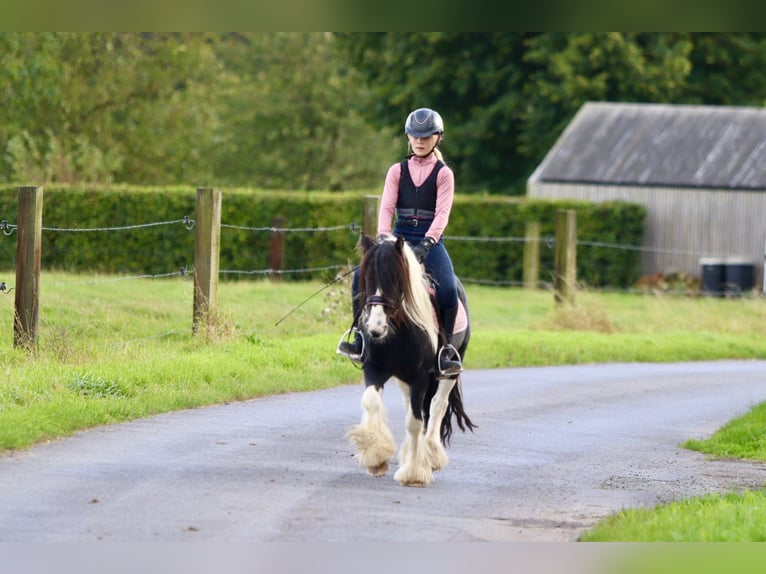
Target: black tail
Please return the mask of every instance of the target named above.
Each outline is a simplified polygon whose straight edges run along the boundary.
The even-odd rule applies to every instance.
[[[462,398],[461,385],[461,381],[459,377],[450,393],[447,410],[441,424],[440,434],[442,442],[445,446],[449,444],[453,430],[452,423],[452,418],[454,417],[460,430],[464,432],[467,430],[473,431],[477,426],[470,419],[465,411]]]

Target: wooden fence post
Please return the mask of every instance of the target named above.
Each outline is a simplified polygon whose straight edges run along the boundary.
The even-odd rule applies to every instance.
[[[280,217],[274,217],[272,221],[272,230],[269,241],[269,268],[273,271],[283,271],[284,267],[284,233],[280,229],[284,228],[285,222],[284,218]],[[281,273],[271,273],[270,278],[275,281],[281,281],[283,277]]]
[[[526,225],[523,261],[524,266],[523,273],[523,281],[525,289],[536,289],[539,278],[540,256],[540,237],[541,227],[539,222],[527,222]]]
[[[576,210],[560,210],[556,212],[554,258],[555,262],[554,279],[554,294],[556,303],[574,303],[576,287]]]
[[[370,237],[375,238],[377,234],[377,223],[379,204],[379,196],[365,195],[363,201],[362,226],[362,234],[368,235]]]
[[[200,323],[204,323],[208,327],[213,326],[217,303],[217,290],[219,270],[220,234],[222,194],[220,189],[198,188],[196,198],[195,228],[194,287],[193,333],[198,331]]]
[[[14,333],[14,347],[22,347],[32,350],[36,347],[39,319],[39,296],[42,232],[43,188],[35,186],[18,187],[17,240]]]

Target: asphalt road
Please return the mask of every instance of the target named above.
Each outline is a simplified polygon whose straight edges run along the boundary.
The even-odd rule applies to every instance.
[[[294,394],[173,413],[82,432],[70,438],[0,457],[0,542],[106,541],[125,542],[203,541],[208,542],[572,541],[598,520],[623,508],[648,506],[709,492],[761,487],[766,480],[766,464],[735,461],[712,461],[677,446],[688,438],[705,438],[727,421],[766,399],[766,361],[663,364],[626,364],[468,371],[463,380],[466,409],[479,428],[472,434],[455,433],[450,449],[450,463],[428,488],[404,488],[394,481],[395,461],[387,477],[373,478],[360,469],[344,433],[361,417],[361,384],[317,392]],[[402,400],[397,386],[388,384],[384,396],[397,443],[403,436]]]

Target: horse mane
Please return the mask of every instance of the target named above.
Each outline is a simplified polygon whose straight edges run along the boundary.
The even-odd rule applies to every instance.
[[[424,268],[418,261],[408,243],[401,238],[389,237],[377,243],[363,242],[365,251],[360,278],[360,294],[365,294],[365,299],[372,294],[366,291],[379,287],[387,297],[394,293],[400,293],[401,300],[395,302],[401,304],[401,311],[406,321],[414,325],[427,334],[432,347],[435,353],[438,345],[438,328],[435,320],[429,288],[430,280]]]

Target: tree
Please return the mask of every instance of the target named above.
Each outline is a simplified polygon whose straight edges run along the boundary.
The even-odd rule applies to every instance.
[[[227,75],[218,101],[221,115],[217,139],[220,143],[214,155],[216,181],[258,187],[309,190],[362,188],[381,184],[387,165],[395,152],[394,132],[388,127],[371,127],[360,114],[361,102],[365,100],[367,88],[357,72],[347,66],[336,50],[333,35],[326,33],[231,34],[222,39],[217,52]]]
[[[586,33],[578,34],[550,33],[535,37],[528,42],[525,61],[535,66],[524,85],[526,105],[523,121],[520,152],[530,159],[541,160],[579,108],[588,101],[661,102],[677,102],[682,98],[691,67],[689,60],[692,44],[688,36],[662,33],[633,34],[617,33]]]
[[[0,122],[5,126],[0,135],[5,179],[19,181],[127,181],[177,184],[178,178],[200,178],[202,164],[193,161],[202,157],[199,133],[211,125],[210,109],[200,100],[214,63],[201,38],[193,35],[116,33],[5,33],[0,38],[0,51],[4,64],[0,81],[4,91],[4,106]]]
[[[690,56],[691,69],[688,80],[689,87],[685,94],[684,102],[694,104],[719,105],[743,105],[766,106],[766,33],[690,33],[689,37],[693,43],[693,50]]]
[[[401,131],[408,113],[418,107],[433,107],[443,116],[445,123],[444,154],[456,173],[456,181],[461,190],[478,190],[503,191],[511,188],[527,175],[527,163],[517,152],[522,116],[525,105],[522,90],[529,66],[524,60],[524,44],[535,34],[512,33],[440,33],[348,33],[339,35],[339,44],[370,85],[372,99],[367,103],[368,116],[380,125],[395,125]]]
[[[442,149],[456,176],[458,190],[524,194],[526,180],[582,104],[590,100],[761,106],[766,104],[766,33],[401,33],[0,33],[0,97],[0,180],[19,182],[124,182],[146,184],[228,185],[307,190],[379,187],[389,164],[405,155],[403,125],[408,113],[417,107],[434,107],[444,116],[446,132]]]
[[[44,182],[124,182],[150,184],[232,185],[292,189],[342,189],[379,185],[397,146],[392,128],[371,128],[358,110],[368,88],[337,53],[332,34],[276,33],[223,34],[211,33],[6,33],[0,35],[0,89],[6,104],[0,111],[1,178],[7,181]]]
[[[599,33],[350,33],[339,35],[340,45],[370,84],[373,98],[367,105],[369,119],[384,125],[401,122],[409,110],[421,106],[434,107],[444,116],[446,125],[445,152],[454,169],[461,191],[488,189],[493,192],[524,193],[526,180],[582,104],[589,100],[740,105],[764,105],[766,101],[766,42],[764,33]]]

